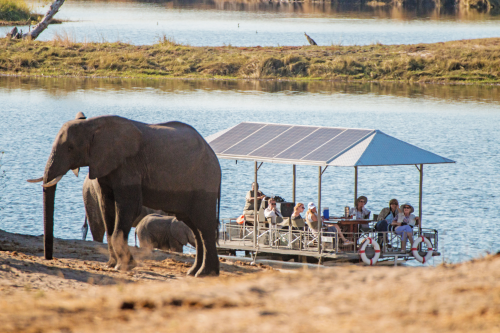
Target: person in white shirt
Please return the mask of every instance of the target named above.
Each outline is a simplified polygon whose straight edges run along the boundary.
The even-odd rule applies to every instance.
[[[401,248],[404,252],[406,249],[406,242],[408,237],[410,240],[410,244],[413,245],[413,228],[419,221],[419,217],[416,217],[413,213],[414,209],[408,202],[402,206],[403,212],[398,213],[397,219],[394,219],[391,224],[398,235],[402,236],[402,246]]]
[[[274,225],[283,221],[283,217],[281,213],[277,208],[275,199],[271,198],[268,202],[268,207],[265,209],[264,214],[266,218],[271,218],[271,224]]]
[[[306,214],[306,222],[309,227],[312,231],[314,235],[317,235],[319,231],[318,224],[319,226],[317,215],[317,209],[314,203],[311,201],[308,205],[308,210]],[[343,241],[343,245],[350,245],[355,244],[351,241],[346,239],[343,234],[340,228],[336,223],[335,225],[328,227],[326,231],[338,233],[338,235]]]
[[[371,211],[366,208],[365,206],[368,200],[366,196],[361,196],[356,199],[355,203],[355,207],[350,209],[350,215],[352,215],[354,220],[355,219],[368,219],[370,215]],[[359,228],[363,231],[367,231],[370,229],[368,223],[366,224],[360,224],[361,228]]]

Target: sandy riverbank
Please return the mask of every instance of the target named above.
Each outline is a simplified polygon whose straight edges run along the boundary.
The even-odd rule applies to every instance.
[[[498,332],[500,328],[500,259],[498,255],[456,265],[442,265],[438,267],[373,267],[345,266],[318,270],[278,271],[263,267],[253,267],[239,263],[221,262],[221,277],[198,279],[184,277],[193,259],[189,256],[158,252],[148,256],[133,248],[135,256],[140,258],[140,267],[124,273],[105,268],[106,246],[101,244],[76,240],[55,240],[55,261],[43,260],[42,238],[8,233],[0,231],[0,332],[158,332],[277,332],[336,331],[357,332],[363,330],[378,332]]]

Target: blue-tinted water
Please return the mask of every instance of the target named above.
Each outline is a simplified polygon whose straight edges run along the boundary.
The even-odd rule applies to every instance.
[[[7,231],[38,235],[43,233],[42,218],[42,191],[40,185],[27,183],[25,179],[41,177],[55,136],[63,123],[73,118],[81,110],[89,117],[108,114],[114,114],[149,123],[179,120],[193,125],[202,135],[206,136],[244,121],[348,127],[373,128],[453,160],[456,164],[424,166],[423,225],[440,230],[440,249],[446,260],[459,261],[500,249],[497,240],[500,229],[497,209],[500,205],[500,137],[497,130],[500,119],[500,103],[496,87],[466,87],[385,85],[300,84],[234,81],[230,82],[97,80],[0,78],[0,150],[5,151],[2,169],[6,171],[5,189],[1,193],[1,228]],[[418,205],[418,172],[414,166],[366,167],[359,170],[359,193],[370,198],[367,207],[377,214],[392,198]],[[80,238],[80,228],[84,218],[84,211],[81,190],[84,177],[88,171],[84,167],[78,179],[71,172],[59,182],[56,198],[55,236],[65,238]],[[241,215],[245,194],[253,180],[253,162],[221,160],[223,175],[221,217]],[[332,215],[342,214],[344,205],[353,206],[353,168],[328,168],[323,177],[323,206],[328,206]],[[264,164],[259,172],[259,182],[264,193],[278,195],[291,200],[292,190],[292,165]],[[304,203],[317,200],[317,167],[297,166],[297,200]]]
[[[429,43],[463,39],[494,37],[500,37],[500,26],[498,16],[457,9],[450,14],[444,14],[437,10],[429,10],[421,12],[392,7],[375,8],[354,6],[345,8],[329,3],[290,3],[282,2],[258,3],[247,3],[224,1],[190,1],[183,3],[164,1],[135,2],[131,1],[95,1],[73,0],[64,2],[56,18],[70,20],[60,25],[51,25],[38,39],[43,40],[50,40],[57,36],[79,42],[92,41],[118,41],[140,45],[156,43],[164,35],[180,43],[196,46],[218,46],[222,45],[245,46],[267,46],[290,45],[298,46],[308,44],[303,32],[307,32],[320,45],[362,45],[374,43],[399,44]],[[38,13],[45,13],[48,7],[38,0],[30,1]],[[0,35],[4,35],[12,27],[0,27]],[[29,27],[21,27],[26,31]]]

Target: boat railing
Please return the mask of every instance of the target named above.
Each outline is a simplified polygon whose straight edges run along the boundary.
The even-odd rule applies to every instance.
[[[337,232],[321,231],[321,253],[340,253],[353,254],[358,253],[364,241],[371,237],[373,241],[377,241],[381,246],[381,257],[392,257],[395,255],[403,255],[412,256],[408,252],[410,249],[410,240],[406,241],[406,249],[401,249],[402,243],[402,237],[391,231],[385,232],[381,232],[371,229],[370,231],[364,232],[342,232],[345,239],[351,241],[351,245],[343,241]],[[295,228],[288,226],[272,226],[261,224],[258,229],[257,239],[259,251],[263,251],[267,248],[270,249],[287,251],[288,250],[308,252],[320,252],[318,248],[319,234],[307,228],[303,229]],[[219,236],[219,244],[229,244],[234,247],[240,246],[244,249],[254,248],[254,226],[247,224],[238,224],[235,217],[227,219],[222,219]],[[431,243],[434,251],[438,251],[438,234],[437,230],[428,228],[422,228],[420,235],[417,227],[413,233],[414,239],[420,236],[426,237]]]

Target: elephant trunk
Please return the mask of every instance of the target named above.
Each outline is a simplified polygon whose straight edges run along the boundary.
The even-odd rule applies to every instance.
[[[44,188],[43,191],[43,202],[44,224],[44,249],[45,259],[50,260],[53,258],[53,250],[54,228],[54,208],[55,200],[56,184],[55,186]]]
[[[55,155],[53,150],[48,160],[45,170],[43,180],[43,205],[44,239],[44,251],[45,259],[50,260],[53,258],[54,228],[54,211],[57,182],[67,171],[65,172],[59,168],[55,161],[54,155]]]

